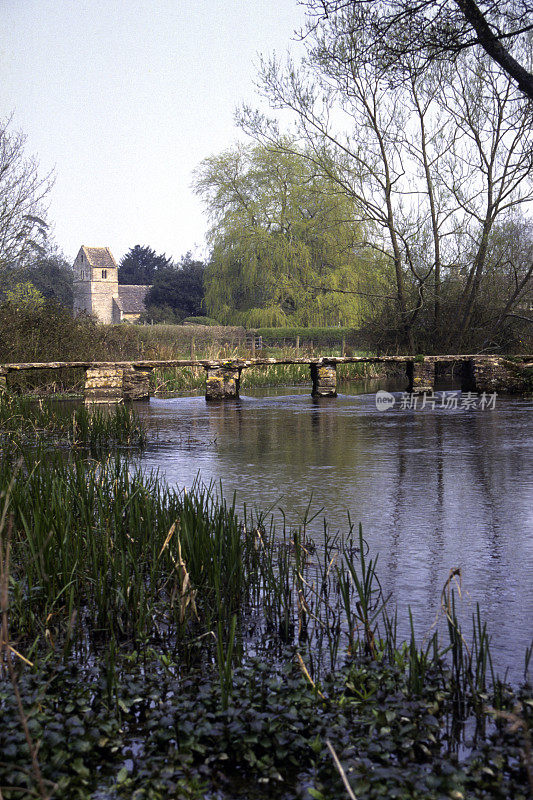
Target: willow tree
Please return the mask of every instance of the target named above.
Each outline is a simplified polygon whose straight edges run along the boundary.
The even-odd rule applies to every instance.
[[[365,233],[356,204],[326,176],[315,169],[311,161],[296,152],[289,152],[266,146],[238,145],[232,149],[203,160],[195,172],[194,189],[205,201],[212,224],[209,235],[212,252],[205,276],[205,303],[208,314],[225,323],[238,323],[252,326],[293,324],[304,325],[356,325],[379,293],[380,275],[384,270],[365,243]]]

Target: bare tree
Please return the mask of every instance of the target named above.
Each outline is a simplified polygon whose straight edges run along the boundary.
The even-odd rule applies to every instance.
[[[0,269],[4,269],[11,265],[23,266],[36,252],[42,252],[48,226],[45,218],[46,210],[45,201],[54,182],[51,174],[40,177],[35,159],[26,156],[24,151],[26,138],[23,133],[10,131],[11,119],[0,123]]]
[[[481,55],[468,58],[468,72],[456,70],[453,81],[446,82],[442,94],[442,103],[449,111],[454,121],[454,141],[453,159],[449,159],[440,171],[446,186],[456,200],[458,209],[465,222],[465,234],[474,245],[474,255],[470,263],[465,265],[465,278],[463,294],[457,310],[458,323],[455,335],[449,338],[460,344],[469,328],[475,306],[480,293],[489,260],[490,236],[496,224],[533,199],[531,176],[533,172],[533,139],[530,116],[518,97],[511,80],[503,76],[496,66]]]
[[[304,0],[303,5],[307,6],[311,19],[310,30],[327,19],[336,19],[338,25],[343,25],[346,33],[350,30],[364,34],[356,55],[358,60],[372,60],[401,78],[404,72],[406,60],[416,56],[421,70],[436,61],[452,60],[465,50],[480,47],[515,81],[523,94],[533,101],[533,77],[530,64],[520,64],[514,51],[533,29],[532,6],[528,0],[407,0]]]
[[[487,317],[482,323],[487,335],[482,345],[491,347],[493,331],[503,331],[507,337],[506,329],[518,320],[531,326],[533,319],[533,221],[515,213],[511,218],[500,224],[495,225],[491,235],[482,297]],[[500,297],[500,303],[496,305],[492,302],[494,297]]]
[[[371,243],[387,255],[393,266],[397,307],[404,342],[412,352],[415,346],[413,328],[421,316],[427,326],[427,308],[433,307],[431,329],[425,333],[442,342],[444,337],[440,315],[442,281],[451,277],[461,289],[447,337],[458,347],[469,332],[486,270],[490,234],[496,221],[533,197],[531,182],[533,145],[529,109],[513,83],[482,51],[467,50],[459,55],[454,64],[433,65],[422,70],[417,57],[404,58],[405,78],[400,85],[391,83],[388,69],[373,59],[360,59],[360,49],[367,46],[364,34],[335,14],[307,33],[307,59],[299,69],[290,62],[285,69],[274,59],[263,63],[259,87],[274,108],[293,111],[294,134],[306,143],[306,151],[317,167],[335,181],[339,189],[355,199],[365,218],[381,228],[384,237]],[[274,145],[279,139],[278,123],[247,106],[238,115],[243,128],[258,140]]]

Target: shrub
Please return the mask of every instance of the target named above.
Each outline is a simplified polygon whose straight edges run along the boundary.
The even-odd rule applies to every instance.
[[[97,323],[92,317],[86,315],[72,316],[71,312],[53,301],[48,301],[37,307],[16,307],[7,301],[0,305],[0,363],[8,363],[41,361],[102,360],[123,360],[139,358],[140,345],[134,329],[128,326],[108,326]]]

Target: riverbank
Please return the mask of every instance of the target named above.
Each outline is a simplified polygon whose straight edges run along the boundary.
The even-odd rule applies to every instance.
[[[156,475],[147,475],[118,453],[91,461],[74,452],[69,459],[37,448],[23,450],[18,466],[8,452],[0,460],[0,488],[5,506],[1,534],[0,608],[3,628],[0,691],[0,785],[5,799],[32,791],[38,796],[85,798],[262,798],[347,798],[346,780],[357,798],[528,797],[528,751],[533,703],[530,684],[511,688],[493,674],[488,633],[478,610],[471,633],[461,630],[455,610],[457,576],[451,575],[442,592],[442,615],[448,635],[442,642],[436,630],[427,641],[399,641],[397,620],[381,590],[377,558],[369,552],[361,531],[353,528],[313,543],[306,535],[307,521],[298,529],[274,529],[266,517],[244,514],[198,483],[189,493],[168,488]],[[530,665],[531,651],[525,653],[524,676]]]

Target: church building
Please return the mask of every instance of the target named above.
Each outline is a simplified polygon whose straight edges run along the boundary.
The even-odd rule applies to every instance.
[[[125,321],[135,322],[145,310],[145,298],[150,286],[146,285],[119,285],[117,265],[109,247],[91,247],[81,246],[73,265],[73,291],[74,301],[73,306],[74,314],[85,312],[94,316],[102,323],[117,323]]]

